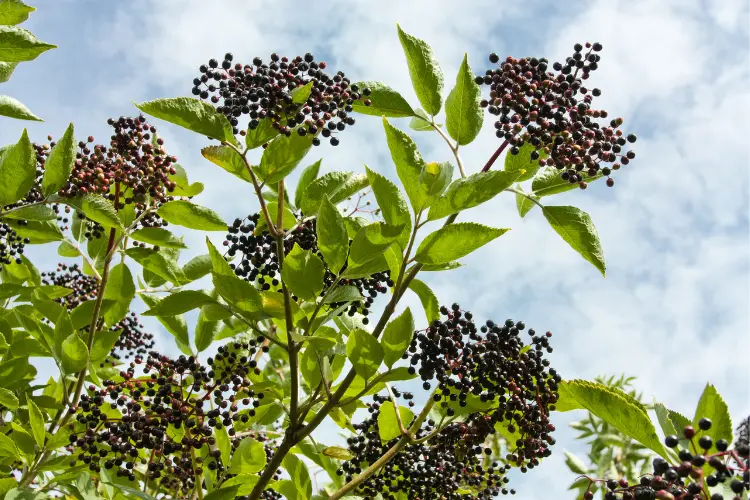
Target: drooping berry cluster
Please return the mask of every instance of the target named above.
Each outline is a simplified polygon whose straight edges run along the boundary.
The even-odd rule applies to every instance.
[[[462,408],[485,407],[492,426],[496,424],[505,425],[509,434],[516,437],[505,460],[523,468],[534,468],[541,458],[550,454],[550,446],[556,442],[551,433],[555,430],[548,417],[558,399],[557,390],[561,377],[544,357],[544,351],[552,352],[549,342],[551,332],[539,335],[532,329],[527,330],[532,343],[525,347],[520,335],[527,328],[523,321],[506,320],[503,325],[488,321],[478,329],[470,312],[461,310],[459,304],[453,304],[451,308],[441,307],[441,313],[446,319],[436,320],[425,330],[415,332],[410,347],[403,357],[410,360],[410,373],[419,373],[425,390],[430,389],[432,379],[439,383],[434,398],[450,417]]]
[[[118,361],[143,356],[155,346],[154,334],[144,331],[144,325],[140,323],[138,317],[135,312],[131,312],[119,322],[111,327],[111,331],[121,332],[109,355],[113,359]]]
[[[21,264],[23,262],[21,256],[23,254],[25,245],[30,242],[30,238],[25,238],[17,234],[16,230],[9,225],[5,223],[0,222],[0,271],[4,265],[10,265],[13,263]],[[26,225],[27,221],[18,221],[21,226]]]
[[[439,428],[435,421],[429,420],[422,426],[414,438],[425,442],[409,444],[387,464],[374,475],[357,487],[357,494],[366,498],[375,498],[379,493],[384,499],[391,500],[402,497],[429,500],[487,499],[516,492],[505,487],[509,480],[505,474],[512,466],[499,464],[491,459],[492,450],[484,444],[490,434],[495,432],[491,418],[477,413],[471,415],[463,422],[455,422]],[[343,463],[338,473],[349,481],[367,466],[382,457],[398,438],[386,443],[381,441],[378,423],[382,404],[392,398],[375,395],[374,402],[367,405],[371,416],[363,422],[354,425],[358,435],[347,440],[348,449],[356,457]],[[406,427],[412,422],[402,422]],[[394,396],[400,397],[394,388]]]
[[[476,77],[477,83],[490,86],[489,98],[480,102],[490,114],[497,117],[495,134],[510,145],[510,154],[518,154],[525,144],[529,145],[530,160],[539,160],[540,165],[553,166],[561,171],[562,178],[585,189],[588,180],[602,176],[608,177],[607,186],[615,185],[610,175],[635,157],[635,153],[624,149],[627,143],[637,141],[634,134],[625,135],[620,127],[624,121],[619,117],[602,124],[596,120],[608,118],[608,111],[592,108],[593,98],[602,94],[599,89],[584,86],[584,82],[598,67],[602,46],[598,43],[586,43],[585,47],[575,43],[573,56],[567,58],[564,63],[556,62],[552,65],[553,72],[548,70],[548,59],[531,57],[517,59],[509,56],[503,61],[494,53],[488,58],[497,68],[487,70],[485,75]]]
[[[653,459],[653,474],[642,476],[638,484],[632,486],[625,480],[602,480],[590,479],[591,483],[601,482],[606,484],[607,490],[604,496],[605,500],[731,500],[742,500],[744,493],[750,490],[750,468],[748,462],[750,451],[748,444],[738,440],[733,450],[725,439],[714,440],[706,432],[712,428],[713,424],[709,418],[700,418],[697,429],[690,425],[682,428],[682,437],[667,435],[663,443],[669,448],[675,449],[680,462],[675,465],[660,457]],[[721,484],[728,486],[734,496],[726,497],[721,493],[710,493],[709,488],[713,488]],[[595,496],[590,490],[583,495],[585,500],[592,500]]]
[[[257,228],[260,218],[260,214],[252,214],[243,219],[236,219],[228,229],[228,233],[224,242],[229,257],[240,255],[239,262],[229,264],[238,276],[250,282],[256,283],[261,290],[274,289],[279,286],[279,270],[276,241],[268,231],[263,230],[258,233]],[[348,285],[356,287],[364,297],[364,301],[352,303],[348,310],[350,317],[359,312],[365,316],[363,322],[367,325],[369,310],[378,294],[387,293],[387,288],[394,285],[389,271],[383,271],[368,277],[340,281],[339,286]],[[316,253],[325,262],[323,255],[318,251],[316,232],[316,220],[305,221],[292,230],[284,240],[285,255],[291,251],[296,243],[300,248]],[[335,278],[334,272],[327,268],[324,278],[324,289],[333,285]],[[331,303],[330,308],[335,309],[344,304]]]
[[[241,361],[233,367],[229,386],[226,370],[220,373],[199,363],[194,357],[181,356],[175,360],[151,351],[145,361],[137,356],[127,370],[119,373],[123,381],[104,380],[101,390],[91,386],[87,395],[82,396],[76,416],[77,428],[70,436],[71,446],[78,451],[71,465],[80,462],[87,464],[92,471],[99,471],[102,466],[108,469],[117,468],[117,475],[135,480],[134,466],[147,463],[149,479],[167,478],[170,482],[177,478],[185,492],[194,490],[197,474],[203,473],[203,466],[222,473],[227,465],[221,462],[221,453],[216,448],[215,430],[224,427],[230,436],[234,435],[233,422],[248,421],[249,415],[241,410],[258,406],[264,394],[250,389],[251,380],[238,374],[254,371]],[[209,446],[208,456],[199,463],[191,452]],[[231,345],[224,348],[224,354],[243,348],[252,350],[249,345]],[[143,377],[136,377],[136,367],[143,365]],[[138,450],[145,450],[145,455]]]
[[[43,285],[50,285],[61,286],[72,290],[71,293],[55,300],[70,311],[74,309],[83,302],[96,298],[98,285],[98,281],[95,277],[84,274],[78,264],[73,264],[69,265],[59,262],[56,271],[42,272],[41,275]]]
[[[199,68],[200,76],[194,79],[192,93],[217,105],[217,111],[228,118],[236,134],[241,133],[240,119],[244,114],[249,118],[248,129],[255,130],[263,119],[269,120],[275,129],[288,136],[294,131],[300,135],[312,135],[314,145],[320,145],[319,135],[329,139],[332,145],[339,145],[338,133],[356,122],[351,115],[355,101],[361,101],[367,106],[371,102],[366,98],[370,93],[369,89],[360,89],[340,71],[332,76],[325,74],[326,62],[316,62],[311,53],[292,58],[271,54],[269,64],[257,57],[249,64],[233,63],[233,54],[227,53],[221,63],[213,58]]]

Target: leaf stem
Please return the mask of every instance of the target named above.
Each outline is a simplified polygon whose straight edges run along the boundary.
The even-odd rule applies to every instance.
[[[522,191],[515,188],[506,188],[505,191],[514,193],[522,196],[526,198],[534,203],[538,206],[543,209],[544,207],[539,201],[535,199],[530,195]]]
[[[466,175],[462,160],[461,159],[459,153],[458,155],[459,144],[454,144],[441,128],[434,123],[433,119],[430,124],[439,134],[445,141],[451,150],[456,160],[458,168],[462,178],[466,178]]]

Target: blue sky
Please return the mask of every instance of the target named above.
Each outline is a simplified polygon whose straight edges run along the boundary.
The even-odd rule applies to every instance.
[[[538,330],[553,330],[555,350],[552,360],[566,379],[624,372],[638,377],[639,390],[690,416],[706,380],[715,383],[737,418],[750,414],[750,360],[748,198],[748,113],[750,106],[748,59],[748,4],[740,0],[582,1],[578,2],[504,1],[323,2],[312,4],[289,1],[235,1],[139,0],[130,2],[36,1],[37,11],[25,26],[59,48],[19,67],[4,89],[46,120],[42,125],[3,120],[0,128],[5,144],[16,141],[24,125],[38,142],[50,134],[58,138],[72,120],[79,136],[107,137],[106,118],[137,113],[131,102],[188,94],[199,64],[230,50],[240,62],[275,51],[292,56],[310,51],[356,80],[382,80],[416,104],[394,24],[432,44],[451,88],[464,51],[476,72],[487,69],[487,54],[565,58],[575,42],[600,41],[604,46],[600,68],[591,79],[604,92],[598,103],[612,115],[625,117],[626,130],[638,133],[637,159],[618,173],[614,190],[600,185],[558,196],[554,204],[572,204],[590,212],[599,231],[609,267],[606,280],[563,243],[536,210],[519,220],[511,196],[501,196],[461,217],[514,230],[466,259],[463,269],[425,276],[443,304],[457,301],[483,319],[519,318]],[[159,131],[192,179],[206,183],[206,190],[196,201],[214,208],[229,220],[258,210],[248,186],[212,166],[198,154],[204,140],[162,123]],[[362,117],[338,147],[313,149],[310,162],[325,154],[323,170],[363,170],[363,163],[395,179],[379,119]],[[557,414],[558,453],[528,476],[513,478],[520,498],[542,498],[573,480],[563,465],[561,449],[580,450],[565,425],[579,415]],[[468,171],[477,172],[497,145],[489,119],[477,140],[462,152]],[[449,160],[449,152],[436,135],[413,133],[428,161]],[[186,235],[196,254],[205,252],[201,235]],[[34,249],[35,253],[52,269],[57,255]],[[334,427],[325,427],[323,439],[333,440]],[[160,340],[167,349],[172,339],[163,333]],[[419,311],[413,297],[406,303]],[[407,121],[393,120],[404,129]]]

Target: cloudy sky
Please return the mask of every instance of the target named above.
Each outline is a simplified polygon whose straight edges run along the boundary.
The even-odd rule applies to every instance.
[[[465,51],[475,72],[487,69],[487,54],[565,58],[575,42],[598,41],[604,45],[600,67],[591,80],[604,92],[597,104],[626,120],[626,130],[638,133],[637,159],[618,173],[614,190],[594,184],[586,191],[561,194],[555,204],[573,204],[591,213],[599,231],[608,264],[607,279],[572,251],[548,226],[538,210],[519,220],[512,196],[501,196],[461,217],[514,230],[466,259],[464,269],[424,277],[443,303],[458,302],[481,318],[520,318],[535,329],[555,332],[553,362],[566,379],[624,372],[638,377],[639,390],[690,416],[706,380],[717,385],[737,419],[750,413],[750,353],[748,237],[748,113],[750,109],[748,58],[748,3],[741,0],[611,0],[570,2],[524,1],[339,1],[308,3],[280,0],[233,1],[143,0],[116,3],[87,0],[38,0],[38,11],[25,26],[59,48],[19,67],[2,92],[17,97],[47,122],[28,126],[34,140],[60,136],[71,120],[79,136],[108,137],[106,118],[136,113],[130,102],[188,94],[199,65],[230,50],[240,62],[275,52],[292,56],[310,51],[356,80],[382,80],[416,104],[394,24],[432,44],[450,86]],[[159,130],[192,179],[207,184],[198,201],[214,208],[228,219],[258,211],[249,187],[211,165],[198,154],[206,141],[165,124]],[[361,117],[336,150],[328,146],[312,150],[310,162],[325,154],[323,169],[363,170],[364,163],[396,179],[378,118]],[[513,478],[521,499],[542,498],[567,487],[572,478],[558,453],[527,477]],[[498,144],[487,122],[479,138],[462,152],[469,171],[477,172]],[[438,137],[423,132],[417,139],[427,161],[448,161],[450,154]],[[2,119],[0,129],[5,144],[16,141],[25,123]],[[567,430],[560,430],[557,449],[581,450]],[[558,430],[580,415],[556,415]],[[198,253],[204,253],[200,235],[187,235]],[[47,268],[52,268],[56,257],[46,254]],[[406,120],[392,120],[398,127],[407,128]]]

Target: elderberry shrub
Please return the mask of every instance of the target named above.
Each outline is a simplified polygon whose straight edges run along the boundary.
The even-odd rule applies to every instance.
[[[440,429],[434,420],[428,420],[417,432],[415,438],[425,442],[409,444],[387,464],[369,479],[358,486],[356,494],[373,499],[379,494],[386,500],[400,498],[399,494],[406,494],[406,498],[435,499],[462,499],[477,498],[484,499],[516,492],[505,487],[509,480],[505,474],[512,466],[489,462],[492,451],[484,445],[487,438],[494,431],[492,419],[480,413],[468,415],[465,421],[451,423]],[[378,425],[378,420],[382,403],[392,400],[390,396],[380,396],[376,394],[367,406],[371,417],[353,426],[360,434],[347,440],[348,450],[357,457],[343,463],[337,473],[348,481],[382,456],[395,444],[398,438],[386,443],[381,442]],[[405,392],[401,397],[411,403],[411,398]],[[399,398],[398,391],[394,389],[394,395]],[[404,426],[409,426],[411,422],[403,422]]]
[[[554,72],[548,71],[549,64],[546,58],[527,57],[518,59],[509,56],[503,62],[494,52],[488,58],[497,68],[487,70],[484,76],[476,76],[476,83],[490,86],[489,97],[479,103],[492,115],[498,117],[495,123],[496,135],[510,145],[509,154],[517,155],[525,144],[531,145],[530,159],[539,161],[540,166],[553,166],[561,171],[561,178],[586,189],[586,181],[605,175],[609,188],[615,184],[610,174],[636,157],[632,150],[625,151],[626,144],[636,142],[635,134],[626,134],[619,128],[623,122],[622,118],[611,119],[608,125],[595,121],[609,117],[607,111],[592,108],[592,99],[602,94],[599,88],[587,88],[583,82],[598,68],[602,44],[586,42],[585,47],[575,43],[573,56],[566,58],[565,63],[555,62],[552,66]]]
[[[730,450],[729,443],[721,438],[714,443],[712,438],[703,432],[710,430],[713,424],[709,418],[701,418],[697,429],[689,425],[682,429],[682,437],[671,435],[666,436],[664,442],[667,447],[674,449],[679,459],[679,464],[673,464],[659,456],[653,460],[653,473],[641,477],[638,484],[630,485],[627,480],[602,480],[590,479],[591,483],[596,482],[606,483],[607,489],[604,500],[620,499],[625,500],[741,500],[744,493],[750,490],[750,446],[739,438],[736,442],[734,448]],[[712,488],[720,484],[728,486],[733,495],[728,497],[720,493],[709,494],[707,487]],[[689,447],[680,447],[680,438],[689,441]],[[595,496],[588,490],[582,498],[589,500]],[[715,447],[716,451],[712,453],[708,451]]]
[[[25,238],[19,235],[12,227],[5,223],[0,222],[0,270],[2,270],[4,265],[10,265],[13,263],[21,264],[23,262],[21,255],[23,254],[25,245],[30,242],[29,238]],[[18,221],[21,226],[26,225],[27,221]]]
[[[257,371],[248,360],[236,355],[238,351],[253,353],[257,348],[237,342],[220,348],[220,355],[227,364],[225,368],[215,370],[216,360],[208,360],[208,367],[201,365],[193,356],[174,359],[151,351],[145,360],[138,356],[120,374],[122,381],[104,380],[100,389],[90,385],[88,394],[84,394],[75,412],[76,427],[70,436],[70,448],[73,455],[72,466],[82,461],[93,471],[116,468],[118,476],[135,480],[135,466],[142,464],[148,466],[148,479],[162,479],[170,486],[178,486],[184,495],[196,488],[196,475],[202,473],[204,466],[223,475],[229,465],[223,463],[216,445],[215,430],[225,428],[229,436],[235,435],[234,422],[247,422],[264,397],[264,393],[254,391],[247,375]],[[208,453],[202,458],[195,458],[196,451],[208,446]],[[142,366],[142,376],[136,376],[136,368]],[[145,450],[150,460],[142,456],[138,450]]]
[[[92,276],[85,275],[78,264],[74,264],[68,265],[64,263],[59,263],[55,271],[42,272],[40,275],[44,285],[51,285],[64,287],[73,291],[69,294],[55,300],[70,311],[82,303],[96,298],[98,286],[98,280]]]
[[[235,134],[245,134],[244,130],[240,131],[240,118],[245,115],[249,118],[248,129],[253,130],[259,126],[262,120],[267,119],[278,132],[290,136],[295,129],[300,136],[311,135],[315,146],[320,144],[319,135],[330,140],[331,145],[339,145],[338,133],[355,124],[355,119],[351,115],[354,103],[361,100],[367,106],[371,102],[366,98],[370,93],[369,89],[360,89],[340,71],[331,76],[323,71],[326,67],[326,62],[316,62],[313,55],[309,53],[292,58],[271,54],[269,63],[264,63],[260,57],[255,57],[251,64],[233,63],[233,54],[227,53],[221,63],[216,59],[211,59],[199,68],[200,76],[193,80],[192,94],[217,105],[217,111],[227,117],[233,128]],[[307,99],[300,95],[306,85],[310,85]]]
[[[257,213],[249,215],[243,219],[236,219],[228,229],[228,233],[223,243],[227,250],[226,255],[231,258],[239,255],[239,262],[229,264],[238,276],[250,282],[256,283],[261,290],[270,290],[279,286],[279,268],[276,241],[267,230],[257,230],[261,215]],[[386,294],[388,287],[394,287],[389,271],[384,271],[362,278],[341,280],[337,286],[355,286],[364,297],[364,301],[352,302],[347,312],[351,317],[358,312],[364,315],[363,322],[367,325],[369,310],[378,294]],[[284,241],[285,256],[291,251],[296,243],[300,248],[316,253],[325,264],[324,256],[318,250],[316,232],[316,219],[304,221],[291,231]],[[334,284],[336,274],[326,267],[324,278],[324,291]],[[328,305],[333,311],[345,303],[332,303]]]

